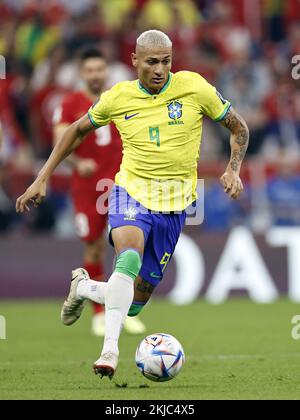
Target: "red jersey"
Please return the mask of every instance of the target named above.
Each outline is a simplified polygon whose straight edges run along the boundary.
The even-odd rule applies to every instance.
[[[56,108],[61,102],[66,94],[66,90],[50,84],[35,92],[31,99],[30,108],[31,115],[34,121],[35,129],[37,133],[37,137],[39,140],[39,148],[41,152],[44,157],[48,157],[52,149],[52,125],[53,115]]]
[[[73,193],[78,194],[89,191],[96,193],[96,186],[99,180],[105,178],[112,179],[114,182],[115,175],[119,170],[122,158],[122,146],[119,134],[115,126],[113,124],[102,127],[89,134],[82,143],[73,153],[80,158],[92,159],[97,163],[98,168],[95,174],[89,177],[82,177],[74,170],[72,186]],[[66,95],[61,104],[56,110],[54,117],[54,123],[58,124],[62,123],[71,124],[86,114],[93,103],[83,91],[71,93]]]

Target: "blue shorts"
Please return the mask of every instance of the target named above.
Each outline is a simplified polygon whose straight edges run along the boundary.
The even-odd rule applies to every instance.
[[[174,252],[181,232],[184,226],[186,218],[186,212],[166,214],[164,213],[152,212],[144,207],[130,196],[122,187],[115,186],[112,191],[109,200],[109,239],[112,246],[114,246],[111,235],[112,229],[128,225],[138,227],[144,232],[145,246],[143,260],[141,269],[139,275],[146,281],[150,283],[154,286],[157,286],[161,280]]]

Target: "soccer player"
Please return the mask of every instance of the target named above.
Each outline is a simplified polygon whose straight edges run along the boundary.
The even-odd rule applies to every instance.
[[[107,222],[107,215],[98,214],[97,203],[99,196],[97,189],[98,182],[103,179],[109,179],[114,180],[116,174],[120,167],[122,152],[120,137],[114,125],[111,124],[97,129],[89,134],[84,141],[66,160],[73,170],[71,193],[75,211],[75,222],[78,235],[85,244],[84,257],[84,268],[94,280],[105,281],[103,265],[105,246],[105,230]],[[87,110],[92,106],[103,92],[108,70],[107,63],[101,52],[95,48],[89,48],[82,53],[80,63],[80,72],[84,85],[83,90],[67,94],[62,103],[55,111],[53,120],[54,126],[54,144],[58,142],[71,124],[86,114]],[[104,336],[105,331],[103,306],[93,302],[94,314],[92,321],[92,332],[97,336]],[[129,333],[140,334],[145,331],[145,325],[137,318],[126,318],[125,328]]]
[[[137,68],[138,80],[131,82],[122,82],[103,94],[100,99],[83,118],[70,126],[37,177],[37,179],[17,201],[16,208],[19,213],[29,209],[29,202],[38,206],[46,194],[46,188],[49,178],[58,164],[82,143],[85,136],[92,131],[113,121],[120,132],[123,144],[123,158],[120,171],[116,176],[115,185],[110,198],[109,212],[110,238],[117,255],[115,270],[107,283],[95,283],[82,268],[73,272],[70,293],[62,308],[62,320],[67,325],[73,324],[80,317],[86,299],[105,304],[105,339],[100,358],[94,364],[94,371],[101,376],[113,376],[117,368],[119,353],[118,343],[122,328],[127,315],[132,316],[138,315],[149,299],[154,289],[161,280],[173,254],[186,217],[186,210],[196,199],[197,167],[204,114],[231,130],[231,159],[221,180],[225,192],[233,199],[238,199],[243,190],[243,185],[239,175],[249,142],[249,131],[245,122],[232,107],[209,83],[198,74],[184,71],[172,75],[172,43],[167,35],[159,31],[153,30],[142,33],[137,41],[136,51],[132,55],[133,66]]]

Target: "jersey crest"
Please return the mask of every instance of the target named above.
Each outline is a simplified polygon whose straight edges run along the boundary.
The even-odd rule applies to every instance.
[[[179,101],[175,100],[168,104],[168,108],[169,116],[172,120],[177,120],[181,118],[183,114],[183,105]]]

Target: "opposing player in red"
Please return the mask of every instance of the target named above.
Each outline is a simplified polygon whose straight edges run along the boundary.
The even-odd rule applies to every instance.
[[[105,280],[103,264],[105,247],[105,230],[108,216],[100,214],[97,210],[97,201],[100,194],[97,190],[97,185],[100,180],[107,179],[112,180],[111,187],[116,173],[119,169],[122,157],[122,146],[118,131],[113,124],[98,129],[89,135],[86,139],[67,159],[73,170],[71,194],[75,212],[75,223],[78,236],[85,242],[84,261],[84,267],[92,278],[101,281]],[[86,114],[87,110],[97,101],[104,89],[108,68],[106,60],[98,49],[93,48],[85,50],[82,54],[80,62],[80,71],[84,86],[83,90],[68,94],[64,99],[62,103],[56,110],[54,116],[54,143],[58,142],[67,128],[73,123]],[[105,336],[104,307],[94,303],[94,314],[92,322],[92,332],[97,336]],[[125,328],[129,333],[137,334],[145,332],[145,325],[137,318],[127,318]]]

